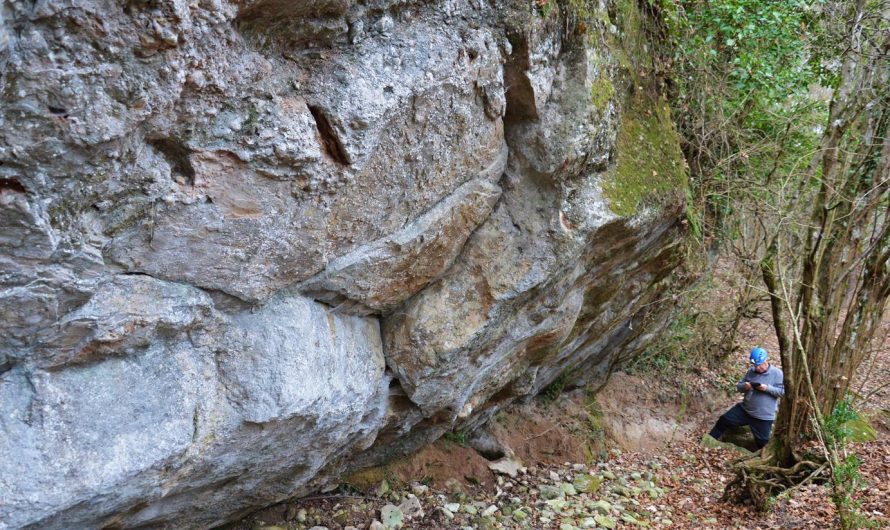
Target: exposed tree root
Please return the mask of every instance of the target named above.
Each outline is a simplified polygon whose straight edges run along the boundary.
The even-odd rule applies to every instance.
[[[733,464],[736,474],[735,478],[727,485],[724,491],[723,500],[731,500],[737,502],[752,501],[754,505],[760,509],[768,509],[771,498],[783,492],[793,489],[811,481],[821,478],[826,468],[825,463],[799,458],[793,466],[785,468],[779,465],[774,457],[767,452],[763,451],[737,460]]]

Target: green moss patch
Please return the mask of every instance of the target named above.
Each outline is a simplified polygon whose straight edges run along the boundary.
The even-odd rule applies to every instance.
[[[615,89],[613,84],[607,77],[603,75],[593,82],[591,90],[591,101],[595,108],[601,112],[605,111],[609,102],[615,96]]]
[[[680,144],[680,138],[674,127],[668,104],[658,95],[660,91],[652,71],[652,56],[646,45],[647,25],[648,21],[641,11],[637,0],[612,0],[609,11],[619,29],[617,38],[606,32],[607,44],[618,66],[611,77],[611,83],[599,80],[591,90],[592,102],[598,109],[617,93],[622,93],[622,120],[618,136],[616,165],[605,175],[602,185],[603,193],[614,213],[621,216],[633,216],[644,202],[662,203],[664,198],[682,196],[688,186],[688,179]]]
[[[346,483],[361,491],[370,491],[371,488],[383,482],[387,477],[387,473],[386,468],[382,466],[378,466],[358,471],[349,476],[346,480]]]
[[[688,183],[678,135],[673,126],[668,105],[662,101],[654,101],[646,95],[640,94],[625,101],[624,113],[618,139],[616,165],[603,182],[603,192],[615,214],[626,217],[636,213],[641,202],[679,190],[684,190]]]

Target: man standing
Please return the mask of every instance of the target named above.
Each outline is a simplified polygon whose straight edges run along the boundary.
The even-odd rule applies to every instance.
[[[764,447],[768,442],[778,406],[778,399],[784,395],[783,371],[768,362],[766,349],[755,347],[750,353],[750,362],[752,366],[741,381],[737,383],[737,390],[744,394],[744,399],[721,416],[711,431],[709,435],[718,440],[729,427],[749,425],[759,449]]]

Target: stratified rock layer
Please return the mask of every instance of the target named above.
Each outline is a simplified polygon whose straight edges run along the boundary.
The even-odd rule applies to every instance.
[[[56,1],[0,1],[0,411],[0,528],[209,528],[262,505],[325,488],[344,473],[406,453],[456,427],[475,428],[512,400],[533,396],[567,369],[601,383],[614,365],[633,354],[658,329],[660,304],[683,237],[682,179],[664,180],[677,172],[678,147],[663,106],[635,78],[639,16],[633,4],[535,7],[522,2],[352,0]],[[656,153],[651,132],[673,173],[620,161],[624,153]],[[622,115],[634,107],[634,135],[622,135]]]

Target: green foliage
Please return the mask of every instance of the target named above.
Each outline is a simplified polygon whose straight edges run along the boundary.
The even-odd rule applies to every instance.
[[[837,444],[842,447],[844,447],[853,434],[849,426],[853,420],[861,419],[860,414],[852,407],[852,398],[847,396],[838,402],[830,415],[825,418],[824,427],[828,442]]]
[[[823,0],[794,0],[783,2],[760,0],[647,0],[659,16],[669,49],[662,51],[669,76],[675,88],[672,104],[692,172],[693,195],[691,199],[702,218],[703,239],[720,241],[739,237],[739,219],[752,211],[773,211],[779,187],[797,170],[806,165],[820,139],[820,127],[827,112],[827,101],[815,86],[827,87],[834,63],[827,60],[835,47],[822,38],[817,22]]]
[[[548,17],[558,8],[556,0],[535,0],[535,5],[537,12],[541,17],[546,18]]]
[[[554,381],[544,388],[540,395],[541,395],[543,402],[547,404],[552,403],[560,396],[570,379],[572,370],[567,370],[559,375]]]
[[[833,454],[838,456],[833,465],[831,478],[832,488],[831,498],[837,509],[840,516],[841,528],[845,530],[874,527],[875,522],[862,514],[859,503],[854,496],[855,492],[867,486],[860,473],[861,460],[854,454],[848,452],[848,444],[856,439],[857,432],[853,426],[865,419],[852,407],[853,398],[848,395],[837,403],[831,414],[824,419],[823,428],[826,445]]]
[[[758,0],[720,0],[707,2],[696,0],[667,0],[662,6],[663,17],[670,34],[674,40],[674,59],[685,73],[691,74],[702,69],[726,74],[726,81],[734,96],[725,101],[712,99],[709,104],[739,106],[750,100],[764,109],[776,104],[783,104],[791,94],[806,92],[810,81],[817,80],[810,57],[808,41],[801,38],[802,32],[812,27],[815,0],[796,0],[777,2]],[[677,79],[681,84],[681,96],[688,94],[703,71],[697,75]]]
[[[697,315],[687,312],[680,312],[672,322],[669,328],[626,368],[629,373],[661,372],[671,369],[686,369],[695,363],[694,356],[690,355],[691,341],[695,336]]]
[[[460,446],[465,447],[467,443],[467,432],[462,430],[454,430],[443,435],[442,438],[446,442],[455,444]]]
[[[686,186],[686,203],[685,214],[686,220],[689,225],[691,235],[698,241],[702,241],[703,237],[702,224],[702,213],[695,208],[691,190]]]

